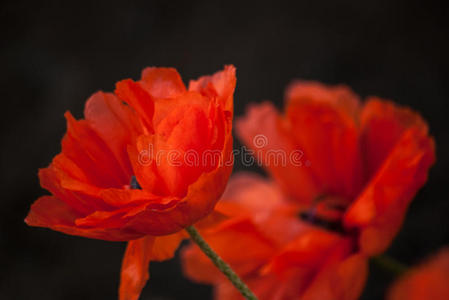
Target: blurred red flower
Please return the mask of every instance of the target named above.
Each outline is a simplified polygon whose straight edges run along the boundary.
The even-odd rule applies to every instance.
[[[239,275],[260,300],[287,299],[317,300],[328,299],[356,299],[364,286],[367,270],[367,259],[363,254],[355,252],[355,241],[351,238],[332,231],[323,229],[300,219],[298,215],[301,208],[297,203],[289,202],[275,183],[254,175],[241,173],[231,178],[222,200],[216,205],[216,213],[222,215],[222,221],[201,231],[204,238],[211,246]],[[191,279],[204,284],[213,284],[215,288],[215,300],[242,299],[239,293],[229,282],[212,264],[196,245],[191,245],[181,251],[184,273]]]
[[[62,141],[62,150],[47,168],[40,170],[39,175],[42,186],[53,194],[39,198],[33,205],[25,220],[28,225],[49,228],[69,234],[112,241],[129,241],[124,260],[122,272],[121,299],[136,299],[148,276],[148,264],[150,260],[162,260],[172,257],[184,234],[178,232],[209,214],[223,192],[232,168],[232,134],[233,96],[236,80],[234,66],[227,66],[223,71],[191,81],[187,90],[176,70],[171,68],[145,68],[140,81],[124,80],[117,83],[115,94],[97,92],[85,103],[84,120],[75,120],[70,113],[66,112],[67,132]],[[201,160],[208,151],[219,155],[207,160]]]
[[[313,82],[295,82],[286,91],[286,116],[281,116],[269,102],[251,107],[246,117],[237,121],[236,126],[238,134],[245,144],[253,150],[265,168],[290,198],[304,206],[305,213],[309,214],[314,213],[313,218],[330,223],[338,223],[345,232],[357,232],[360,250],[369,255],[378,254],[385,250],[399,229],[411,200],[427,179],[428,170],[435,160],[434,140],[428,134],[427,124],[416,112],[375,97],[369,97],[362,106],[357,96],[349,88],[342,86],[327,86]],[[276,162],[272,153],[277,150],[282,150],[289,154],[298,149],[302,155],[300,165],[288,155],[285,164]],[[266,145],[255,145],[257,135],[263,135],[266,139]]]
[[[412,269],[396,282],[389,291],[387,299],[390,300],[445,300],[449,299],[449,248],[443,248],[439,253],[418,267]]]
[[[362,107],[355,94],[346,87],[327,87],[318,83],[299,82],[292,85],[287,92],[286,114],[282,117],[270,103],[251,107],[247,116],[236,123],[237,133],[274,180],[265,183],[259,179],[236,178],[216,210],[227,217],[226,221],[205,231],[206,240],[232,265],[261,299],[357,299],[366,280],[367,258],[385,251],[399,229],[411,199],[427,179],[428,170],[435,160],[433,139],[429,137],[427,126],[420,116],[410,110],[376,98],[369,98]],[[238,299],[221,276],[212,276],[212,270],[205,267],[208,263],[194,245],[184,252],[185,273],[191,278],[216,285],[218,299]]]

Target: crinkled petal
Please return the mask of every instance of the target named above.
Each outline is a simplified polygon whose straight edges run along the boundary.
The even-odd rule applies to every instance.
[[[127,147],[141,130],[140,125],[137,120],[135,112],[112,93],[97,92],[90,97],[85,106],[84,113],[85,118],[89,124],[107,144],[119,162],[123,170],[129,178],[132,174],[131,166],[126,151]]]
[[[97,239],[116,241],[124,241],[134,239],[140,237],[141,234],[129,229],[117,229],[95,228],[80,228],[75,225],[75,220],[82,216],[77,212],[75,211],[69,206],[57,198],[52,196],[43,196],[34,202],[25,221],[29,226],[33,226],[49,228],[53,230],[62,232],[67,234]]]
[[[203,76],[196,80],[191,80],[189,84],[189,91],[196,91],[201,93],[209,97],[217,97],[222,105],[226,111],[233,112],[233,95],[236,84],[236,71],[235,67],[231,65],[226,65],[224,70],[216,73],[210,76]]]
[[[75,179],[77,168],[75,164],[61,153],[55,157],[52,163],[49,167],[39,170],[39,177],[41,186],[49,191],[57,197],[62,200],[73,209],[81,213],[88,214],[96,210],[107,210],[109,206],[96,196],[100,189],[89,184],[88,181],[82,181],[82,179]]]
[[[141,82],[143,87],[149,92],[152,97],[157,98],[174,98],[183,94],[186,90],[185,86],[179,74],[176,69],[172,68],[148,67],[142,71]]]
[[[67,120],[67,132],[62,141],[62,153],[77,165],[83,171],[89,182],[96,186],[105,188],[112,187],[120,187],[128,182],[129,178],[120,165],[116,157],[107,144],[90,126],[86,120],[75,120],[68,111],[65,115]]]
[[[109,198],[108,202],[117,203],[121,201],[129,202],[129,204],[118,209],[109,211],[97,211],[83,218],[79,218],[75,222],[77,226],[99,228],[128,228],[130,227],[129,223],[133,223],[133,219],[137,218],[146,211],[162,211],[172,209],[179,201],[179,199],[171,197],[166,198],[156,197],[144,191],[139,190],[136,194],[135,190],[126,190],[118,192],[119,191],[108,190],[101,194],[105,198]],[[145,230],[141,235],[146,235]]]
[[[150,95],[139,83],[135,82],[130,79],[126,79],[128,80],[123,80],[117,83],[115,93],[118,97],[124,101],[136,111],[139,117],[142,121],[146,128],[149,133],[153,133],[154,131],[153,119],[154,113],[154,100]]]
[[[226,143],[222,155],[223,161],[211,172],[204,173],[193,183],[188,188],[187,195],[174,206],[168,209],[159,210],[147,209],[132,219],[127,225],[131,228],[149,235],[161,235],[170,234],[179,231],[203,218],[211,213],[217,202],[220,198],[225,188],[228,179],[232,170],[232,159],[231,161],[232,141],[231,134],[229,131],[226,136]]]

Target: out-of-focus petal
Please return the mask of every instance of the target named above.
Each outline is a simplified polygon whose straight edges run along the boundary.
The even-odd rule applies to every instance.
[[[252,222],[250,219],[244,218],[227,221],[209,231],[204,231],[203,236],[208,243],[221,258],[225,261],[241,276],[251,272],[260,266],[260,262],[262,262],[273,254],[275,250],[274,243],[267,238]],[[185,273],[191,278],[199,282],[208,283],[213,283],[224,278],[220,272],[202,252],[196,245],[191,245],[188,249],[183,252],[183,268]]]
[[[426,134],[428,130],[427,125],[420,115],[408,108],[396,105],[392,102],[379,99],[375,97],[370,97],[366,102],[361,114],[361,127],[362,131],[361,142],[366,165],[365,169],[368,179],[375,174],[393,150],[395,146],[407,130],[411,128],[416,128]]]
[[[319,191],[315,181],[309,169],[305,164],[306,160],[301,149],[296,148],[284,127],[284,125],[276,109],[269,103],[264,103],[259,105],[254,105],[250,107],[246,116],[236,121],[236,128],[239,138],[254,152],[254,156],[258,161],[273,177],[280,186],[290,195],[302,202],[309,203],[318,195]]]
[[[445,247],[438,254],[426,262],[408,272],[393,285],[387,295],[386,299],[389,300],[444,300],[449,299],[449,248]]]
[[[303,300],[320,300],[324,299],[347,300],[355,300],[359,298],[363,290],[368,272],[368,259],[363,255],[357,254],[348,257],[340,262],[334,264],[327,268],[324,268],[313,280],[313,281],[304,294],[300,299]]]
[[[287,100],[286,114],[290,125],[290,134],[295,140],[297,147],[303,151],[310,164],[310,169],[318,181],[321,192],[327,194],[338,195],[345,198],[349,201],[359,192],[362,182],[362,164],[359,146],[358,109],[359,102],[357,96],[348,88],[339,86],[335,87],[327,87],[321,84],[312,82],[298,82],[291,85],[286,94]]]
[[[376,254],[384,250],[398,231],[410,202],[416,193],[426,181],[429,168],[435,162],[434,141],[420,128],[413,127],[407,130],[393,148],[381,166],[360,195],[349,208],[344,217],[344,223],[347,228],[361,227],[360,247],[368,254]]]
[[[305,224],[299,221],[298,214],[300,207],[296,202],[288,201],[277,184],[256,174],[246,173],[242,172],[233,176],[228,184],[220,202],[216,206],[215,210],[223,215],[230,217],[250,217],[265,234],[271,239],[281,245],[290,241],[306,228]]]
[[[285,198],[277,186],[270,181],[257,174],[241,172],[233,175],[227,186],[222,198],[218,205],[219,206],[218,210],[223,212],[227,209],[223,206],[231,207],[233,206],[237,209],[231,212],[232,216],[245,215],[249,214],[256,219],[264,219],[276,209],[281,206],[285,206]]]
[[[249,277],[243,279],[259,300],[276,300],[299,299],[300,295],[300,288],[298,285],[298,278],[294,276],[291,277],[289,281],[281,280],[273,274],[269,275],[265,275],[256,277]],[[214,295],[214,299],[219,300],[226,300],[230,299],[235,300],[244,300],[244,299],[237,289],[228,281],[220,281],[220,283],[215,286]]]
[[[325,262],[328,257],[335,249],[341,245],[346,245],[343,249],[345,253],[340,253],[343,256],[350,252],[349,244],[345,241],[345,239],[337,234],[312,227],[310,227],[308,231],[305,231],[294,240],[284,246],[280,253],[277,254],[264,269],[263,272],[275,272],[281,276],[290,269],[296,267],[301,267],[308,271],[312,275]]]

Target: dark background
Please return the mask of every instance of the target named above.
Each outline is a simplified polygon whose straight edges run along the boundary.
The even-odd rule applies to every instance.
[[[56,1],[45,4],[41,1],[1,3],[0,29],[1,37],[0,77],[1,91],[1,132],[0,299],[116,299],[121,260],[125,244],[100,241],[68,236],[45,229],[29,228],[23,222],[31,203],[46,192],[40,188],[37,177],[37,168],[45,167],[60,150],[60,140],[65,130],[64,111],[69,110],[80,118],[85,100],[98,89],[113,91],[115,82],[126,77],[138,78],[142,69],[147,66],[172,66],[177,68],[185,80],[212,73],[231,63],[237,67],[238,82],[235,97],[236,116],[243,114],[247,103],[270,99],[281,107],[284,87],[294,78],[311,79],[333,84],[346,83],[362,96],[375,95],[392,99],[419,111],[428,120],[432,134],[436,137],[438,161],[431,171],[429,181],[413,202],[403,229],[388,252],[406,264],[413,264],[445,244],[449,244],[448,141],[449,83],[449,33],[444,2],[422,1],[297,1],[294,6],[279,2],[251,4],[242,0],[234,3],[147,1],[136,3]],[[163,263],[152,263],[151,279],[140,299],[210,299],[210,287],[196,285],[183,278],[177,260]],[[392,277],[373,265],[368,284],[362,299],[381,299]]]

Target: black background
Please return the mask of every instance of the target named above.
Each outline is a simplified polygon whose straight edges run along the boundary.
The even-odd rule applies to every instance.
[[[139,78],[141,69],[147,66],[172,66],[177,68],[185,80],[212,73],[231,63],[237,67],[238,82],[235,97],[235,116],[243,115],[247,103],[270,99],[281,108],[284,88],[292,78],[317,80],[332,84],[344,82],[364,97],[374,95],[392,99],[419,111],[427,119],[437,143],[437,163],[431,171],[429,182],[419,193],[412,205],[402,231],[388,252],[405,263],[412,264],[449,242],[449,198],[447,178],[448,167],[449,35],[446,6],[436,1],[298,1],[292,6],[279,1],[250,3],[242,0],[237,2],[146,1],[131,3],[61,1],[49,2],[35,1],[2,3],[0,21],[1,44],[0,73],[1,95],[1,132],[0,299],[115,299],[124,243],[113,243],[68,236],[45,229],[29,228],[22,222],[31,203],[46,192],[40,188],[37,177],[37,168],[45,167],[60,150],[60,140],[65,130],[64,111],[70,110],[79,118],[88,95],[100,89],[111,92],[116,81],[128,77]],[[152,263],[151,279],[140,299],[210,299],[210,287],[196,285],[183,278],[177,260],[163,263]],[[361,299],[381,299],[392,277],[373,265],[367,288]],[[235,169],[243,169],[237,162]]]

